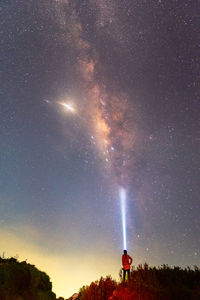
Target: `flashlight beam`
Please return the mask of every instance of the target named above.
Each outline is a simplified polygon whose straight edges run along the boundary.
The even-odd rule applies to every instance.
[[[126,193],[125,189],[121,188],[120,191],[121,208],[122,225],[123,239],[124,250],[127,250],[127,245],[126,228]]]

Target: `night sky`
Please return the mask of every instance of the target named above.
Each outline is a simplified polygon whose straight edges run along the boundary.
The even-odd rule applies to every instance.
[[[0,236],[0,253],[6,256],[18,256],[20,261],[25,259],[50,275],[57,296],[67,297],[78,291],[81,286],[109,274],[118,280],[123,246],[119,192],[119,187],[127,190],[127,220],[128,252],[133,258],[133,265],[146,262],[152,265],[168,264],[183,266],[200,265],[200,209],[199,205],[200,185],[200,101],[200,1],[196,0],[33,0],[9,0],[0,2]]]

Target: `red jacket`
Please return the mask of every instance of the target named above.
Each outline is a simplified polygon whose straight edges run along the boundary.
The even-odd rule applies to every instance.
[[[132,258],[127,254],[125,255],[124,253],[122,256],[122,263],[124,270],[129,270],[130,268],[131,263],[132,265]]]

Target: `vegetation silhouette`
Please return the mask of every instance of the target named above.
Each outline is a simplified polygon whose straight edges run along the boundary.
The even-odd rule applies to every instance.
[[[200,300],[200,269],[196,266],[192,269],[188,267],[184,269],[177,267],[172,268],[167,265],[163,265],[159,267],[151,267],[146,264],[137,266],[137,268],[131,267],[130,278],[124,282],[122,278],[122,269],[120,272],[120,282],[114,281],[110,275],[105,278],[101,277],[100,280],[93,282],[88,286],[84,286],[80,288],[79,293],[72,296],[68,300],[74,299],[81,300],[180,300]],[[8,258],[0,257],[0,300],[56,300],[56,296],[52,291],[52,285],[47,274],[38,270],[35,266],[27,263],[26,261],[20,262],[15,258]],[[65,300],[61,296],[58,300]]]
[[[51,283],[48,275],[44,272],[39,271],[35,266],[27,263],[26,261],[20,262],[15,258],[8,258],[0,257],[0,300],[56,300],[56,295],[52,291],[52,283]]]
[[[93,282],[88,286],[84,286],[80,289],[77,300],[180,300],[200,300],[200,270],[196,265],[193,270],[189,267],[182,269],[179,267],[174,267],[172,268],[167,265],[163,265],[160,267],[150,267],[146,262],[144,265],[140,265],[136,268],[132,267],[129,280],[125,282],[122,281],[122,271],[120,271],[120,282],[118,283],[109,276],[105,278],[102,278],[98,281]]]

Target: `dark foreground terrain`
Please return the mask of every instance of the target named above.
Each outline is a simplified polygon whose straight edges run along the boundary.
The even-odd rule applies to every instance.
[[[87,300],[172,300],[191,300],[200,300],[200,269],[195,266],[193,270],[189,268],[183,269],[179,267],[170,268],[167,264],[157,268],[155,267],[150,267],[145,263],[142,267],[141,265],[136,269],[132,269],[129,280],[124,283],[122,279],[118,283],[109,276],[101,279],[81,288],[76,296],[68,299]],[[56,300],[56,296],[52,291],[52,285],[47,274],[38,270],[35,266],[25,262],[18,262],[16,258],[5,259],[0,257],[0,300]],[[65,298],[59,298],[60,300]]]
[[[99,281],[93,282],[89,286],[81,288],[77,300],[103,300],[107,299],[112,300],[172,300],[200,300],[200,269],[196,267],[193,269],[188,268],[184,269],[177,267],[171,268],[166,265],[157,268],[155,267],[150,267],[146,264],[135,269],[132,269],[130,279],[124,283],[122,281],[118,283],[110,277],[100,279]]]
[[[50,281],[49,277],[46,273],[39,271],[36,267],[25,262],[18,262],[16,258],[11,258],[7,259],[3,258],[0,258],[0,300],[55,300],[56,298],[55,294],[52,291],[52,285]]]

